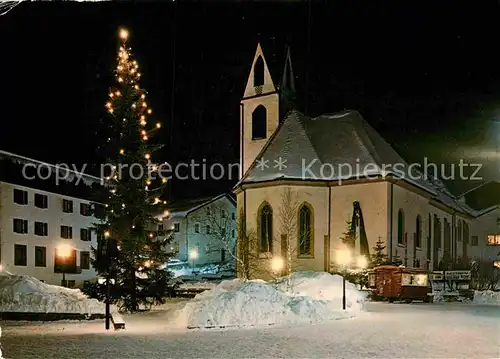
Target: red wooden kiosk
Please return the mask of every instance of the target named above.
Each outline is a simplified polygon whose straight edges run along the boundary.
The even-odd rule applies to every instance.
[[[409,303],[415,300],[428,302],[432,300],[432,297],[428,295],[430,291],[428,274],[426,270],[415,268],[410,268],[386,265],[373,268],[369,275],[369,285],[373,295],[373,300],[388,300],[389,302],[398,301],[404,301]]]

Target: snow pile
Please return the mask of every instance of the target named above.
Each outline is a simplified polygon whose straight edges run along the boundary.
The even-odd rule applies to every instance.
[[[486,290],[488,291],[475,291],[473,301],[474,304],[497,305],[500,305],[500,292],[496,291]]]
[[[315,300],[322,300],[342,302],[342,277],[338,275],[334,275],[324,272],[298,272],[292,274],[289,278],[285,277],[277,280],[277,288],[282,291],[292,296],[308,296]],[[363,310],[366,299],[366,293],[361,292],[357,289],[356,285],[346,281],[346,307],[358,311]]]
[[[4,271],[0,273],[0,312],[25,312],[30,313],[93,314],[101,314],[105,313],[105,305],[95,299],[90,299],[78,289],[71,289],[53,285],[46,284],[33,277],[27,276],[19,276]]]
[[[365,298],[364,294],[356,290],[353,284],[346,282],[346,311],[342,311],[342,277],[331,275],[327,273],[313,273],[305,272],[294,274],[291,279],[291,288],[285,283],[286,279],[281,279],[275,282],[266,282],[258,280],[243,282],[237,279],[223,282],[213,289],[199,294],[179,312],[178,325],[186,327],[201,327],[252,326],[314,322],[353,317],[363,309]]]

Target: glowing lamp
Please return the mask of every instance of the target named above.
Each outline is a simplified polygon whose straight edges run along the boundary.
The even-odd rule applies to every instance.
[[[69,245],[64,243],[64,244],[59,245],[57,248],[57,256],[61,258],[67,258],[71,256],[72,252],[72,247]]]
[[[352,261],[352,256],[351,251],[350,251],[347,249],[336,250],[336,262],[340,265],[344,267],[349,265]]]
[[[271,267],[272,271],[276,273],[281,271],[284,267],[284,262],[283,258],[279,257],[273,257],[271,261]]]
[[[365,256],[359,256],[357,259],[357,267],[361,269],[363,269],[367,268],[368,264],[368,262]]]
[[[192,259],[193,260],[198,258],[198,251],[195,247],[194,249],[190,250],[189,255],[190,259]]]
[[[125,29],[121,29],[119,34],[121,39],[123,40],[127,40],[129,34],[127,30]]]

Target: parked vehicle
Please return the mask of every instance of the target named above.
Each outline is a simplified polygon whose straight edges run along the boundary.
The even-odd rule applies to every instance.
[[[369,286],[372,291],[372,299],[376,301],[387,300],[390,302],[399,301],[404,301],[409,303],[415,300],[427,302],[432,301],[432,296],[428,295],[431,291],[429,284],[429,280],[427,271],[416,268],[409,268],[387,265],[374,267],[369,274]]]

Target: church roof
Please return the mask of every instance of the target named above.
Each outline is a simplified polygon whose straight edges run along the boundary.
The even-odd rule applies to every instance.
[[[326,114],[315,118],[311,118],[297,111],[290,112],[267,143],[238,184],[263,182],[283,179],[296,180],[340,181],[350,179],[358,179],[389,176],[402,179],[428,192],[434,199],[459,212],[475,216],[475,211],[466,205],[461,203],[449,192],[440,180],[429,181],[416,168],[412,168],[363,118],[358,111],[348,110],[332,114]]]

